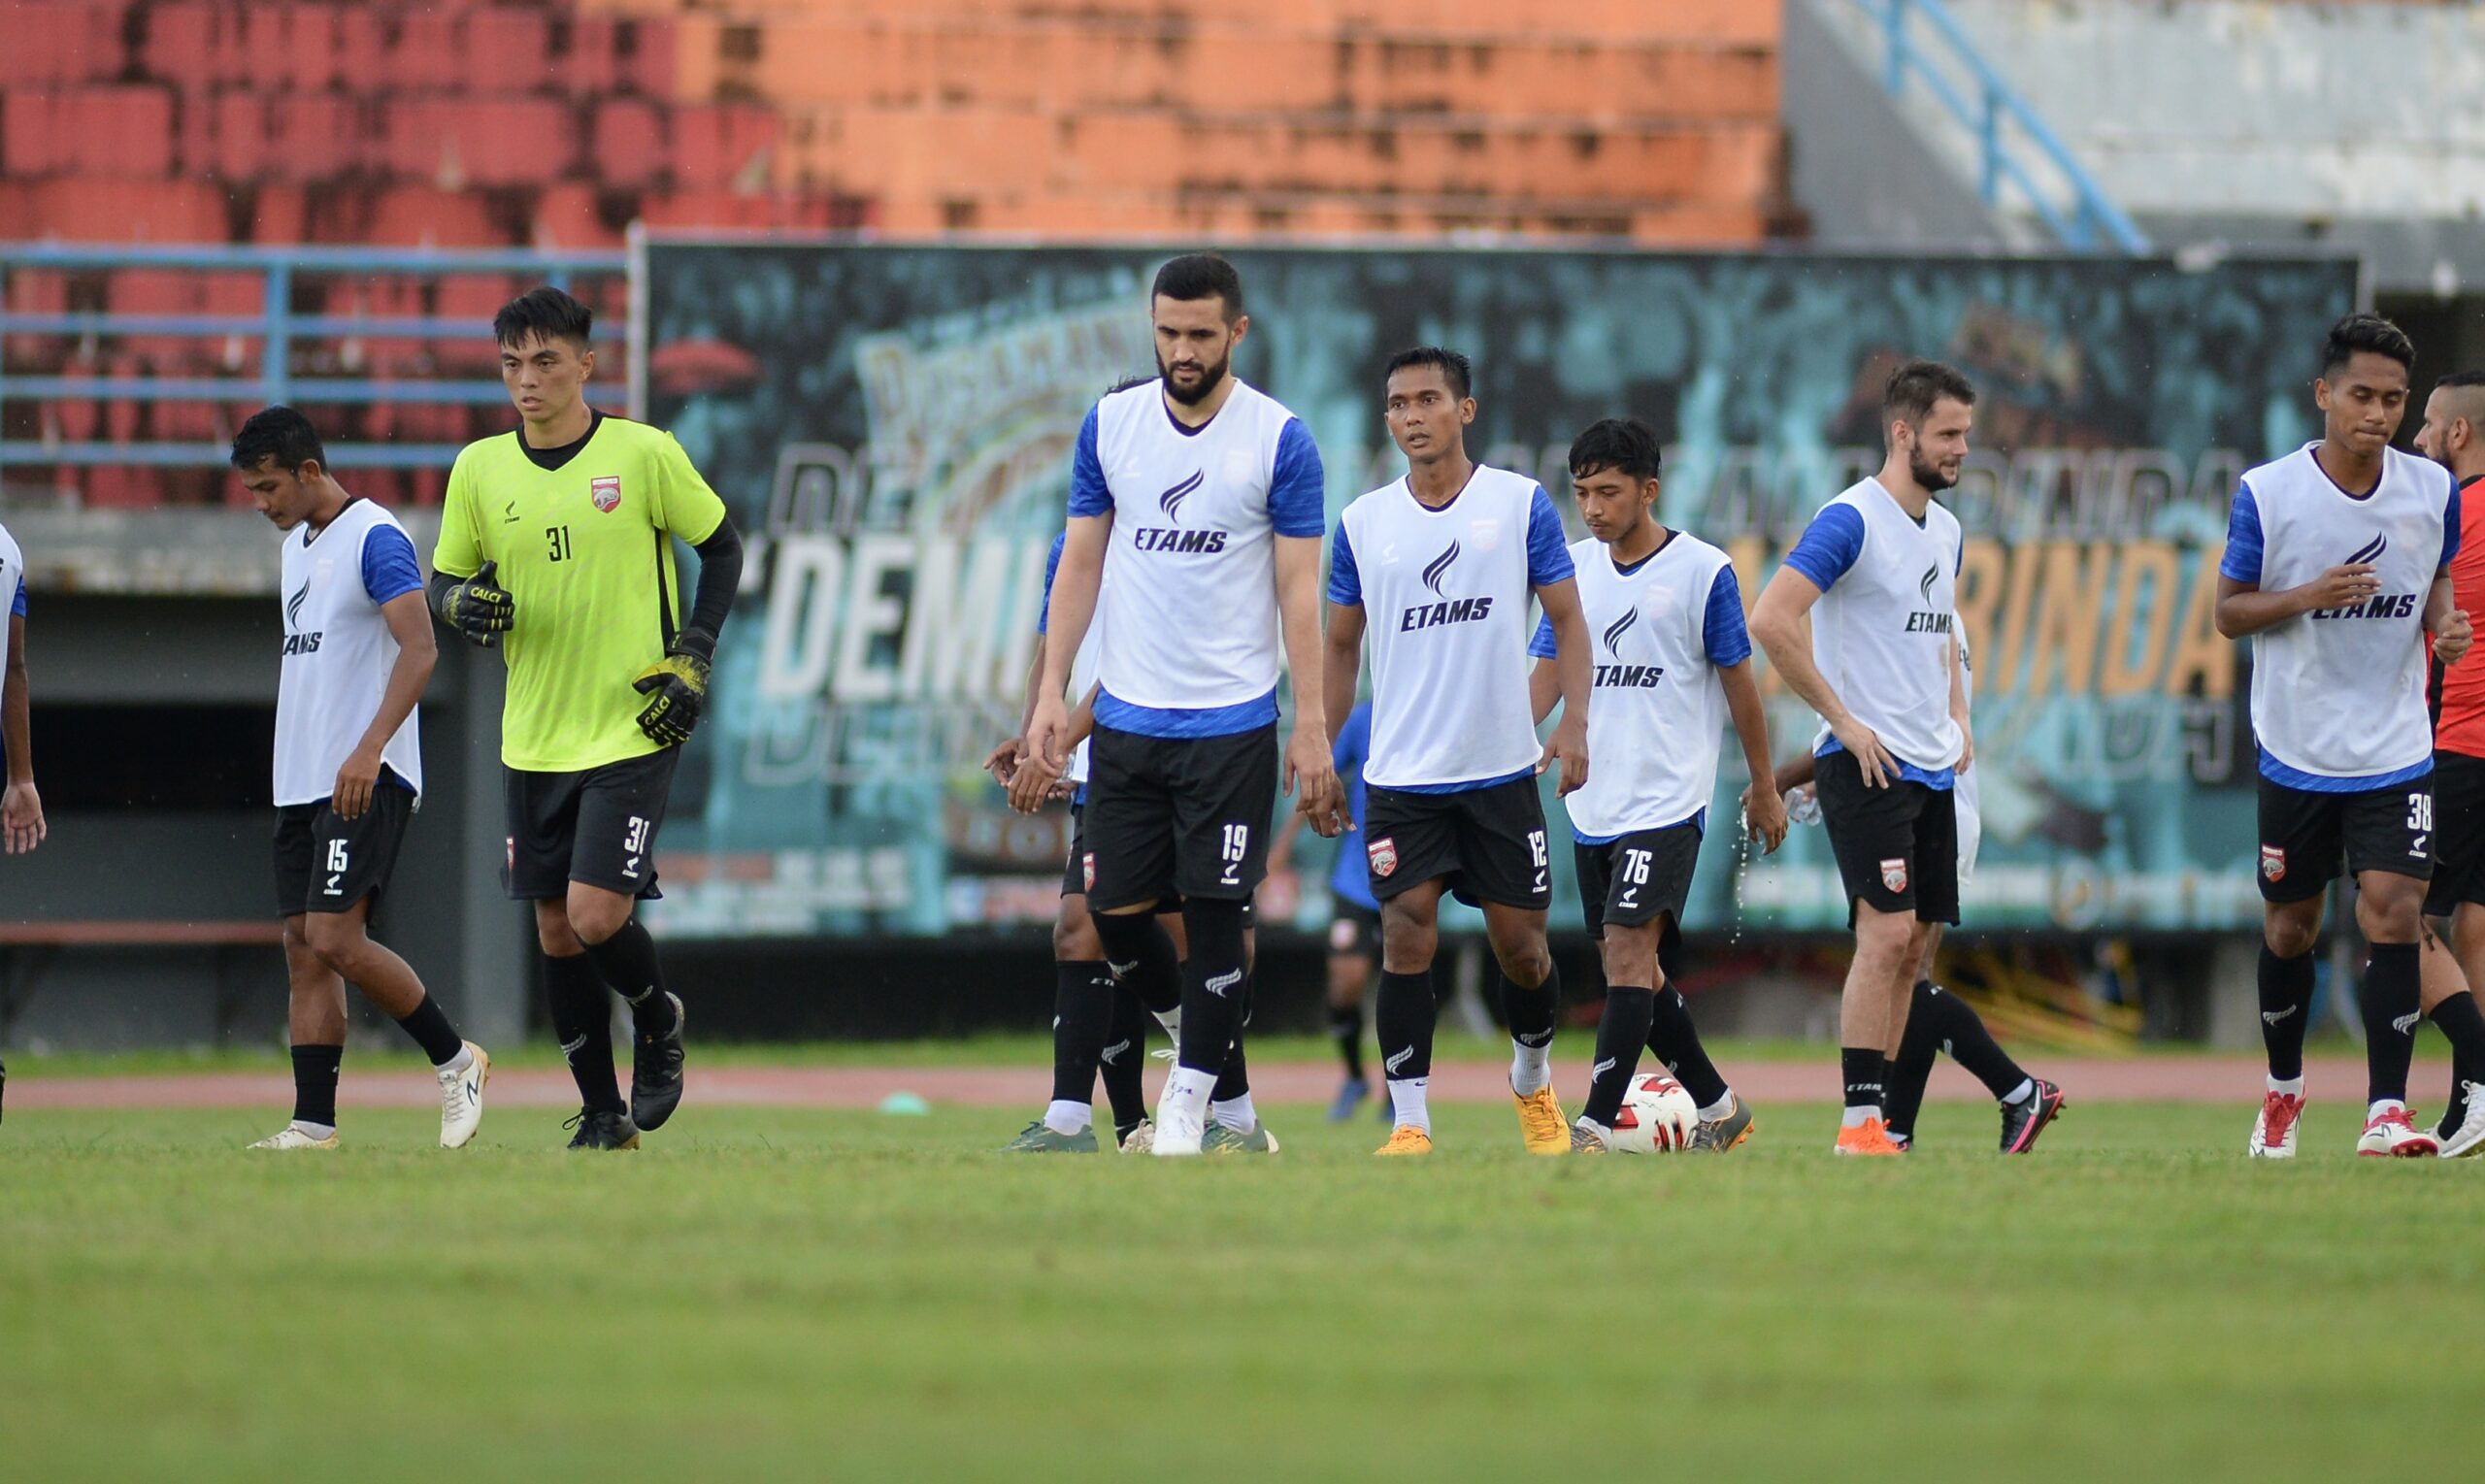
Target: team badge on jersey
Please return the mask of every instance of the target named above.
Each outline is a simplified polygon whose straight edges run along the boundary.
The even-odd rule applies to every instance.
[[[591,479],[590,492],[592,503],[599,511],[609,513],[615,510],[621,502],[621,480],[619,477],[599,477]]]
[[[1905,858],[1891,858],[1880,861],[1879,865],[1881,880],[1885,888],[1892,892],[1905,892],[1908,887],[1908,864]]]
[[[1387,878],[1397,868],[1399,859],[1393,837],[1370,841],[1367,845],[1368,860],[1373,874]]]
[[[2265,844],[2260,848],[2260,864],[2262,874],[2267,880],[2274,883],[2284,879],[2287,868],[2286,854],[2283,848]]]

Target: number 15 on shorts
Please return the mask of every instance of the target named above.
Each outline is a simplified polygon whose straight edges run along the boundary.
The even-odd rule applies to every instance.
[[[1245,824],[1228,823],[1223,826],[1220,856],[1224,866],[1219,884],[1241,886],[1239,874],[1247,856],[1250,826]]]

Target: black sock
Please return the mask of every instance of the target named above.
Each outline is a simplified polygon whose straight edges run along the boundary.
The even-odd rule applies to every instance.
[[[2270,1077],[2288,1081],[2303,1076],[2303,1054],[2313,989],[2314,966],[2310,952],[2292,959],[2279,959],[2264,941],[2259,954],[2257,975],[2261,1015]]]
[[[609,989],[593,964],[586,956],[555,957],[544,957],[544,972],[552,1026],[584,1105],[591,1110],[623,1113],[628,1108],[618,1090],[611,1040]]]
[[[293,1045],[291,1055],[295,1088],[294,1122],[332,1127],[337,1123],[336,1101],[344,1045]]]
[[[1237,1041],[1243,1014],[1246,978],[1242,902],[1194,898],[1184,903],[1183,915],[1189,951],[1181,975],[1181,1019],[1177,1065],[1185,1071],[1221,1074]]]
[[[1375,1022],[1386,1080],[1412,1080],[1430,1076],[1437,1010],[1430,970],[1401,974],[1384,970],[1379,977]]]
[[[1640,1048],[1648,1039],[1654,1009],[1655,992],[1643,986],[1608,985],[1598,1030],[1589,1091],[1582,1114],[1607,1129],[1613,1127],[1632,1077],[1636,1074]]]
[[[2366,1030],[2369,1072],[2369,1101],[2405,1100],[2420,1001],[2420,949],[2416,943],[2370,944],[2370,960],[2361,996]]]
[[[1910,1140],[1941,1038],[1937,1029],[1938,1012],[1928,1003],[1938,993],[1929,980],[1919,979],[1914,987],[1908,1017],[1899,1053],[1885,1068],[1883,1106],[1887,1131],[1893,1138]]]
[[[1881,1049],[1841,1047],[1840,1054],[1845,1107],[1882,1106],[1886,1072],[1886,1055]]]
[[[1939,1048],[1984,1084],[1998,1102],[2031,1079],[2030,1074],[2000,1047],[1973,1007],[1954,994],[1927,984],[1920,986],[1910,1016],[1908,1035],[1912,1037],[1917,1021],[1930,1019]]]
[[[1147,1114],[1142,1082],[1147,1027],[1152,1021],[1133,991],[1118,983],[1113,987],[1110,1024],[1099,1059],[1099,1071],[1111,1112],[1118,1144]]]
[[[2453,1064],[2450,1097],[2441,1127],[2454,1132],[2466,1118],[2468,1082],[2485,1082],[2485,1016],[2471,994],[2464,992],[2450,996],[2435,1006],[2430,1016],[2453,1047]]]
[[[1053,1022],[1053,1101],[1089,1104],[1093,1098],[1100,1054],[1106,1042],[1113,1012],[1114,980],[1102,962],[1061,962],[1056,965],[1056,1002]]]
[[[1152,913],[1113,916],[1098,915],[1093,919],[1106,949],[1108,964],[1118,980],[1130,986],[1146,1011],[1159,1015],[1179,1007],[1182,999],[1180,964],[1170,934]]]
[[[463,1048],[464,1042],[452,1024],[439,1006],[435,998],[426,994],[414,1009],[399,1020],[399,1024],[420,1046],[434,1067],[440,1067],[454,1059]]]
[[[1647,1043],[1702,1108],[1711,1107],[1728,1094],[1728,1085],[1706,1055],[1680,991],[1669,986],[1655,992]]]
[[[620,930],[602,942],[585,946],[585,954],[602,979],[630,1005],[635,1030],[646,1038],[669,1035],[675,1028],[675,1013],[667,996],[654,943],[644,926],[634,915]]]
[[[1363,1020],[1360,1005],[1333,1006],[1329,1009],[1330,1034],[1339,1051],[1348,1081],[1363,1082],[1366,1076],[1362,1047]]]
[[[1251,1013],[1255,978],[1246,967],[1244,980],[1238,993],[1241,1000],[1233,1040],[1210,1095],[1211,1104],[1229,1102],[1248,1096],[1251,1090],[1243,1043]]]
[[[1548,962],[1546,977],[1536,987],[1521,987],[1505,973],[1499,978],[1506,1021],[1512,1040],[1531,1047],[1543,1047],[1552,1039],[1560,1005],[1560,983],[1558,970]]]

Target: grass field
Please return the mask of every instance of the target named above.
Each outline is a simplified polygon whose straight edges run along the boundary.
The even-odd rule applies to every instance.
[[[1374,1122],[1329,1128],[1309,1107],[1276,1110],[1288,1151],[1273,1160],[1004,1159],[991,1152],[1017,1121],[996,1110],[918,1118],[693,1106],[638,1155],[565,1156],[550,1113],[508,1109],[462,1154],[434,1150],[425,1114],[355,1112],[343,1154],[270,1159],[237,1149],[274,1123],[253,1112],[17,1113],[0,1131],[0,1475],[13,1479],[1161,1478],[2039,1478],[2328,1479],[2464,1476],[2481,1442],[2466,1342],[2485,1329],[2485,1293],[2465,1259],[2485,1211],[2485,1165],[2355,1162],[2351,1108],[2315,1105],[2295,1167],[2247,1164],[2236,1108],[2075,1106],[2033,1160],[1995,1159],[1989,1107],[1935,1106],[1907,1162],[1833,1163],[1829,1108],[1770,1108],[1754,1144],[1726,1158],[1525,1160],[1506,1108],[1449,1106],[1434,1161],[1376,1166]]]

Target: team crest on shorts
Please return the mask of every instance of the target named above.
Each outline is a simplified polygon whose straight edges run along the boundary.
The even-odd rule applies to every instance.
[[[592,503],[599,511],[609,513],[615,510],[622,500],[621,478],[617,477],[599,477],[591,479],[590,492]]]
[[[1092,893],[1096,880],[1096,859],[1093,851],[1082,853],[1082,870],[1084,888]]]
[[[1367,845],[1368,860],[1373,874],[1384,877],[1393,874],[1399,864],[1399,859],[1393,837],[1370,841]]]
[[[2265,879],[2274,883],[2284,879],[2287,868],[2286,854],[2283,848],[2266,844],[2260,847],[2260,869]]]
[[[1879,865],[1881,881],[1886,889],[1892,892],[1905,892],[1908,887],[1908,865],[1905,858],[1891,858],[1880,861]]]

